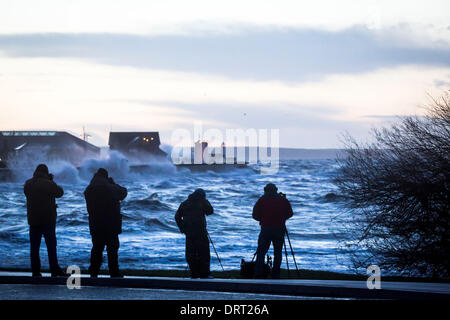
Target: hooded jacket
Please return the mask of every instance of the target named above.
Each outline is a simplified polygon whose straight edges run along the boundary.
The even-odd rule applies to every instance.
[[[253,218],[259,222],[261,227],[280,228],[284,228],[286,220],[293,216],[292,208],[289,201],[283,196],[275,192],[266,192],[256,203],[253,209]]]
[[[207,234],[207,230],[206,215],[210,215],[214,212],[213,208],[210,203],[205,197],[200,195],[196,193],[194,193],[189,196],[187,200],[181,203],[175,215],[175,219],[178,226],[180,232],[184,233],[188,236],[198,236]]]
[[[31,179],[27,180],[24,186],[24,191],[27,201],[27,218],[29,226],[39,226],[56,224],[57,212],[57,207],[55,199],[62,197],[64,193],[63,189],[54,182],[51,178],[51,176],[44,172],[36,171]]]
[[[90,235],[116,235],[122,233],[122,219],[120,203],[127,195],[127,189],[115,183],[110,179],[101,175],[96,173],[88,186],[84,192],[89,218]]]

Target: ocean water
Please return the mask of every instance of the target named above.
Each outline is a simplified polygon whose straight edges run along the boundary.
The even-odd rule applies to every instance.
[[[177,170],[171,163],[155,163],[135,170],[120,154],[111,154],[109,158],[102,160],[87,160],[78,169],[67,163],[50,163],[49,168],[55,175],[55,181],[64,188],[65,196],[57,201],[58,207],[57,234],[60,266],[77,265],[86,270],[89,264],[91,242],[83,192],[95,170],[101,166],[107,168],[114,180],[128,189],[128,197],[122,202],[123,232],[120,236],[119,260],[121,268],[146,269],[185,269],[184,236],[179,233],[174,219],[174,215],[180,203],[195,189],[200,187],[206,190],[208,198],[214,207],[215,213],[207,218],[209,232],[225,269],[239,269],[241,259],[251,260],[257,245],[259,226],[251,217],[253,205],[262,194],[264,186],[269,182],[275,183],[291,202],[295,215],[286,222],[298,266],[307,269],[338,271],[348,271],[348,259],[338,249],[338,239],[345,236],[336,220],[337,215],[342,218],[342,202],[332,181],[337,166],[335,160],[295,160],[281,161],[279,172],[274,175],[262,175],[255,167],[236,169],[221,173],[210,172],[192,173],[187,170]],[[0,268],[29,268],[29,239],[23,182],[32,175],[32,170],[21,170],[14,182],[0,183]],[[222,269],[211,246],[211,269],[216,270]],[[43,267],[48,267],[45,244],[42,240],[41,251],[41,260]],[[289,252],[289,267],[294,268],[292,256]],[[286,267],[284,252],[282,267]]]

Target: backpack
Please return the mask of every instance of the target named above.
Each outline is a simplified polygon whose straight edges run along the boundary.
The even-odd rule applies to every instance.
[[[241,278],[246,279],[253,279],[254,277],[254,273],[255,269],[256,261],[254,261],[256,256],[256,252],[251,261],[247,262],[243,259],[241,259],[241,263],[240,274]],[[270,276],[272,268],[272,258],[268,255],[267,254],[266,262],[264,265],[263,278],[267,278]]]

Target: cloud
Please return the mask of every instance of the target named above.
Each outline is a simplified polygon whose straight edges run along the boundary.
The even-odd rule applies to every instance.
[[[189,116],[200,121],[212,123],[216,121],[215,125],[219,125],[223,128],[230,128],[251,126],[255,128],[269,128],[292,127],[302,126],[308,128],[320,125],[332,125],[336,122],[329,118],[333,116],[338,115],[342,112],[335,107],[319,106],[320,105],[310,106],[303,104],[295,104],[283,101],[275,102],[261,102],[257,103],[237,101],[183,102],[178,101],[138,100],[131,99],[126,101],[131,104],[136,104],[145,105],[152,109],[159,105],[161,109],[168,110],[189,110]],[[220,118],[220,123],[216,122]]]
[[[189,110],[189,119],[177,125],[177,129],[186,129],[193,134],[195,123],[201,123],[204,132],[210,129],[218,129],[225,137],[227,129],[278,129],[280,133],[280,145],[286,147],[302,146],[309,148],[340,147],[339,134],[347,131],[360,137],[368,138],[370,129],[373,125],[383,123],[385,119],[373,119],[355,120],[333,117],[333,115],[340,115],[339,109],[325,106],[312,106],[279,102],[267,103],[248,103],[232,101],[200,102],[190,102],[147,100],[132,100],[118,101],[116,103],[126,103],[130,106],[139,105],[152,109],[156,107],[167,110]],[[163,140],[167,143],[171,143],[172,130],[163,129],[160,133]]]
[[[450,81],[437,80],[436,79],[434,83],[436,87],[449,88],[450,88]],[[448,78],[450,79],[450,74]]]
[[[0,127],[11,130],[28,129],[71,130],[79,132],[84,125],[90,132],[102,137],[103,141],[95,143],[104,144],[111,126],[116,130],[159,130],[164,141],[170,141],[172,130],[179,128],[191,129],[195,121],[202,121],[206,128],[280,128],[282,146],[315,147],[332,147],[337,145],[336,136],[343,131],[348,131],[358,137],[365,137],[371,125],[390,120],[379,116],[404,115],[419,113],[424,110],[416,107],[427,100],[426,91],[436,96],[443,90],[435,87],[436,81],[449,82],[450,68],[441,68],[406,66],[361,74],[331,75],[318,82],[300,82],[295,84],[278,81],[247,81],[191,73],[173,72],[96,64],[92,62],[60,58],[13,58],[0,56],[0,108],[1,112]],[[365,117],[371,114],[378,117]]]
[[[70,33],[99,33],[108,32],[112,33],[153,34],[173,34],[229,32],[237,24],[248,24],[262,26],[317,28],[327,30],[341,30],[356,25],[366,25],[375,29],[393,26],[403,22],[413,25],[416,31],[420,32],[432,30],[434,39],[450,39],[448,14],[450,7],[448,0],[342,0],[338,1],[332,0],[301,1],[295,0],[230,0],[226,1],[194,0],[187,1],[179,0],[152,1],[144,0],[117,0],[113,1],[103,0],[42,0],[38,1],[22,0],[1,0],[0,5],[0,34],[57,32]]]
[[[392,35],[389,29],[373,32],[364,27],[357,27],[335,32],[309,29],[265,28],[252,27],[240,32],[227,34],[191,35],[169,35],[147,36],[124,34],[46,34],[0,35],[0,50],[11,57],[37,57],[70,58],[92,61],[96,63],[147,69],[197,73],[222,76],[234,79],[256,80],[260,81],[277,80],[291,82],[318,80],[329,74],[355,74],[406,65],[450,66],[450,45],[446,43],[428,47]]]

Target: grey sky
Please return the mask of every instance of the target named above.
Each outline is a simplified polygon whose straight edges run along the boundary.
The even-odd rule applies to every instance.
[[[74,58],[90,60],[97,63],[153,69],[214,74],[231,78],[261,80],[302,81],[320,80],[322,76],[329,74],[366,72],[388,67],[410,64],[450,67],[450,47],[440,42],[430,43],[426,47],[394,37],[390,29],[374,32],[361,25],[340,31],[332,31],[301,29],[293,29],[243,28],[241,33],[206,35],[167,35],[149,36],[118,34],[46,34],[0,35],[0,50],[13,57],[31,57]]]
[[[448,89],[450,81],[450,4],[445,1],[337,1],[320,0],[309,3],[289,0],[271,1],[163,1],[119,0],[112,3],[104,0],[90,1],[43,0],[38,2],[23,0],[5,1],[0,4],[0,95],[0,129],[48,129],[69,130],[80,133],[83,126],[92,132],[94,144],[104,145],[111,127],[122,130],[159,130],[165,143],[170,143],[171,132],[178,128],[192,129],[194,121],[202,120],[208,126],[224,130],[229,127],[280,128],[280,146],[320,148],[340,146],[339,135],[346,131],[364,140],[371,126],[383,125],[397,116],[421,113],[428,94],[437,95]]]

